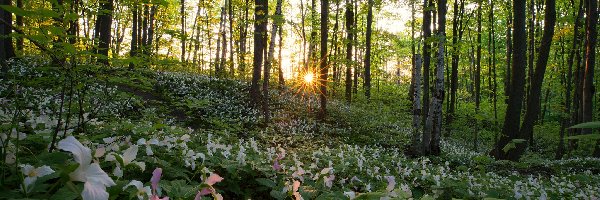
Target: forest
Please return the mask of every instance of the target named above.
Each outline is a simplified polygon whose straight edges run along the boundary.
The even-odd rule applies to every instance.
[[[380,200],[403,199],[600,199],[600,95],[595,89],[600,83],[594,72],[599,65],[598,31],[600,6],[596,0],[221,0],[0,0],[0,199],[112,200],[121,199],[157,200],[204,199],[376,199]]]

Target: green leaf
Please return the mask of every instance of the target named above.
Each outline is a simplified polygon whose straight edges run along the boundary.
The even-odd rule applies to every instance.
[[[584,129],[591,129],[600,128],[600,121],[596,121],[592,122],[588,122],[582,123],[569,127],[569,129],[581,128]]]
[[[52,196],[49,198],[52,200],[72,200],[77,198],[78,196],[79,198],[79,194],[73,191],[67,187],[62,187]]]
[[[255,179],[259,184],[270,188],[274,188],[276,185],[277,184],[273,181],[269,179],[263,178],[259,178]]]
[[[0,9],[1,8],[9,12],[19,16],[29,16],[31,13],[27,11],[17,7],[9,5],[0,5]]]
[[[583,135],[578,135],[566,137],[567,140],[599,140],[600,138],[600,134],[585,134]]]
[[[516,144],[522,143],[527,141],[524,139],[514,139],[509,142],[509,143],[504,146],[502,150],[506,153],[507,152],[511,150],[512,149],[516,148]]]

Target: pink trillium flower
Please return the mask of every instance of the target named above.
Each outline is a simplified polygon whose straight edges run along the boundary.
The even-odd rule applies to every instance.
[[[276,171],[278,171],[282,169],[281,165],[279,164],[279,160],[282,160],[284,157],[284,153],[282,152],[283,153],[278,153],[277,156],[274,161],[273,168]]]
[[[203,182],[209,186],[209,187],[204,188],[200,191],[197,194],[194,199],[195,200],[201,200],[202,196],[209,195],[207,194],[212,194],[214,198],[218,200],[222,200],[223,198],[221,194],[216,193],[215,189],[214,189],[213,185],[225,179],[219,176],[219,175],[215,173],[211,173],[211,175]]]
[[[153,175],[151,179],[152,193],[150,200],[169,200],[169,197],[166,197],[160,198],[157,193],[158,185],[158,181],[159,183],[162,174],[162,170],[161,168],[157,168],[153,171]]]

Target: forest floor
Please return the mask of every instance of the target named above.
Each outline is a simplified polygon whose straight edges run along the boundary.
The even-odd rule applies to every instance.
[[[592,158],[574,158],[558,160],[529,156],[519,162],[497,161],[487,155],[485,147],[473,152],[462,137],[446,138],[442,141],[442,155],[438,157],[409,158],[404,155],[410,132],[410,102],[405,98],[406,91],[392,83],[383,83],[375,88],[378,92],[368,101],[358,94],[350,105],[343,100],[343,90],[334,87],[329,101],[327,118],[322,122],[316,120],[317,98],[314,93],[298,89],[297,83],[291,82],[283,89],[273,89],[270,94],[271,122],[263,122],[261,108],[253,108],[248,102],[248,82],[181,72],[163,72],[141,69],[132,70],[87,66],[67,71],[48,67],[42,59],[28,58],[14,63],[11,72],[0,83],[0,129],[2,150],[0,198],[76,199],[89,189],[88,181],[71,178],[84,163],[79,160],[71,161],[70,150],[60,147],[71,135],[75,136],[82,149],[87,149],[91,161],[97,163],[114,183],[104,185],[111,199],[136,198],[149,198],[151,194],[178,199],[190,199],[205,193],[204,198],[249,199],[421,199],[530,199],[596,199],[600,198],[600,160]],[[148,187],[155,168],[163,169],[158,191],[148,191],[125,186],[136,181]],[[53,171],[48,174],[26,172],[26,164],[34,167],[49,166]],[[65,151],[47,152],[56,137],[58,148]],[[214,174],[223,177],[218,181],[211,181]]]

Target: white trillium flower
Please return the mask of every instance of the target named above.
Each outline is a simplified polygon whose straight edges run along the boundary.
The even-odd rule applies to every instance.
[[[69,174],[72,181],[84,182],[84,191],[81,193],[83,200],[106,200],[110,197],[105,188],[116,185],[113,180],[109,177],[107,173],[102,170],[98,163],[91,163],[92,159],[91,150],[87,147],[83,146],[79,141],[72,136],[70,136],[58,142],[58,148],[72,153],[75,161],[79,163],[79,167],[74,171]]]
[[[124,167],[130,165],[128,164],[133,164],[137,165],[143,172],[145,169],[145,163],[143,162],[133,161],[136,159],[138,151],[138,146],[136,145],[132,145],[132,146],[125,150],[122,155],[118,155],[119,154],[113,153],[109,154],[106,158],[107,161],[116,161],[116,159],[115,155],[117,155],[122,159]],[[120,167],[119,165],[116,167]]]
[[[52,170],[49,166],[44,166],[36,168],[28,164],[24,164],[26,165],[20,165],[22,173],[25,175],[24,182],[25,187],[29,187],[32,184],[37,180],[37,178],[45,176],[53,173],[56,171]]]
[[[145,145],[146,147],[146,153],[148,156],[152,156],[153,154],[153,153],[152,149],[150,145],[159,145],[159,141],[158,140],[154,138],[147,141],[146,139],[142,138],[137,141],[137,145]]]
[[[130,186],[134,186],[137,190],[136,195],[137,196],[139,200],[142,200],[148,198],[148,199],[150,198],[152,193],[151,190],[150,186],[146,186],[144,187],[142,182],[136,180],[132,180],[130,183],[123,187],[123,191],[124,190]]]

